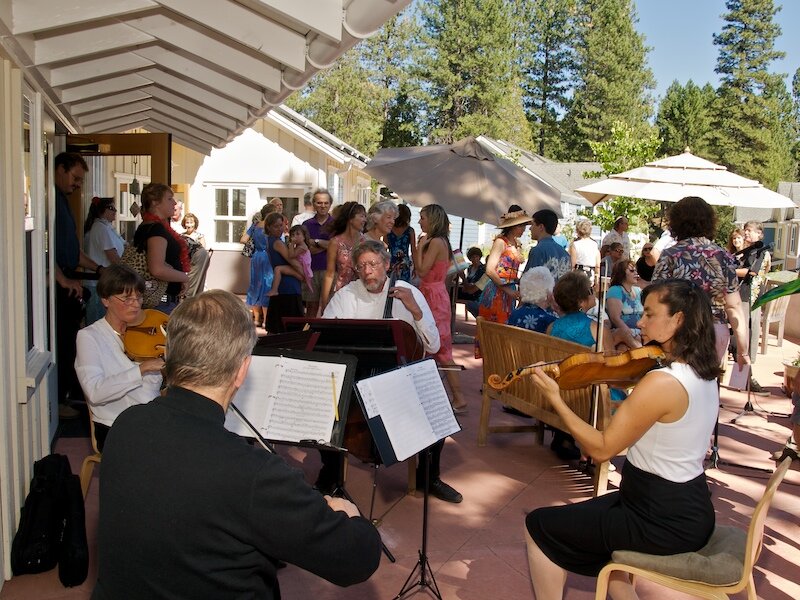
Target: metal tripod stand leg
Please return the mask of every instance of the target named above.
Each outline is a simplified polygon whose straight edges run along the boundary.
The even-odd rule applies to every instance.
[[[430,485],[429,476],[431,456],[430,455],[430,446],[425,451],[425,480],[423,502],[423,519],[422,544],[417,563],[405,582],[400,592],[395,596],[394,600],[398,600],[418,588],[427,588],[438,600],[442,600],[442,596],[434,578],[427,556],[428,509],[429,497],[429,489]],[[419,573],[419,578],[415,583],[411,583],[418,571]]]

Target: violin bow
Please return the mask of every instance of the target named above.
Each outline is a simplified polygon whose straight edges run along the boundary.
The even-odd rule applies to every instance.
[[[231,402],[229,406],[240,420],[250,431],[263,448],[272,454],[276,453],[274,446],[262,436],[258,430],[254,426],[235,405]]]

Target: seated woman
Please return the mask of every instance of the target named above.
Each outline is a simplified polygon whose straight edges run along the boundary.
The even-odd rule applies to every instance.
[[[462,271],[458,273],[459,279],[463,279],[464,283],[458,287],[457,294],[457,299],[465,302],[466,307],[473,316],[477,318],[479,305],[478,303],[483,289],[475,285],[485,276],[485,266],[482,262],[482,252],[480,248],[476,247],[470,247],[467,252],[467,258],[470,262],[465,275]]]
[[[146,283],[137,273],[123,265],[113,264],[103,269],[97,285],[97,292],[106,311],[105,317],[80,330],[77,335],[77,353],[75,368],[77,376],[90,407],[98,449],[102,451],[107,434],[117,416],[131,405],[147,403],[159,395],[162,379],[160,371],[164,364],[162,358],[148,359],[138,364],[126,357],[122,338],[128,326],[140,323],[143,319],[142,302]]]
[[[595,306],[596,300],[589,277],[582,271],[571,271],[560,278],[553,289],[554,299],[560,310],[561,316],[548,327],[547,334],[589,347],[595,347],[598,334],[597,322],[585,313]],[[572,460],[581,458],[581,454],[572,437],[556,428],[550,448],[563,460]],[[602,351],[610,353],[614,351],[614,343],[607,322],[603,319],[602,340]]]
[[[559,317],[552,309],[554,278],[547,267],[534,267],[525,272],[520,279],[520,285],[521,305],[513,310],[507,324],[541,333],[545,333],[550,325]]]
[[[526,517],[526,540],[532,581],[537,600],[553,600],[562,598],[567,571],[595,577],[617,548],[661,555],[696,551],[705,544],[713,531],[715,518],[704,470],[704,461],[718,412],[719,396],[715,379],[719,374],[711,306],[706,293],[688,281],[675,279],[656,282],[644,290],[644,314],[639,323],[644,341],[659,342],[667,356],[667,366],[645,374],[602,432],[582,420],[564,403],[557,383],[538,368],[531,377],[583,448],[598,461],[605,461],[628,448],[619,491],[567,506],[540,508]],[[637,598],[627,574],[617,573],[611,575],[610,592],[613,598]]]
[[[596,300],[591,283],[587,275],[581,271],[572,271],[562,276],[553,288],[554,299],[560,310],[561,315],[559,319],[553,322],[548,329],[547,333],[556,337],[591,347],[595,346],[598,333],[597,321],[589,317],[586,312],[595,306]],[[605,319],[603,323],[602,350],[610,353],[614,351],[614,344],[610,330]]]
[[[612,273],[611,284],[606,297],[606,311],[610,319],[616,341],[623,343],[628,349],[641,348],[641,336],[637,324],[643,312],[641,297],[642,290],[637,285],[639,278],[635,264],[630,260],[622,260],[615,265]]]

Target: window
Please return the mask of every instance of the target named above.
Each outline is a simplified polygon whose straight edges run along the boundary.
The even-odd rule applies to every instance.
[[[798,224],[792,224],[790,234],[788,253],[788,255],[797,255],[798,230],[799,226]]]
[[[217,188],[215,192],[215,226],[217,243],[238,243],[247,227],[246,204],[246,188]]]

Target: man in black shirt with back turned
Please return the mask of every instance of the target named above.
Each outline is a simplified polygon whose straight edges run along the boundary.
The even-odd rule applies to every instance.
[[[280,598],[276,572],[277,561],[289,562],[342,586],[365,581],[378,568],[382,544],[377,530],[348,500],[323,496],[306,483],[301,472],[289,467],[282,458],[244,440],[224,428],[225,413],[247,373],[256,336],[251,317],[242,302],[229,292],[214,290],[184,300],[171,315],[168,327],[164,373],[169,385],[165,395],[149,403],[131,407],[119,415],[109,433],[103,452],[98,539],[98,579],[92,598],[122,600]]]

